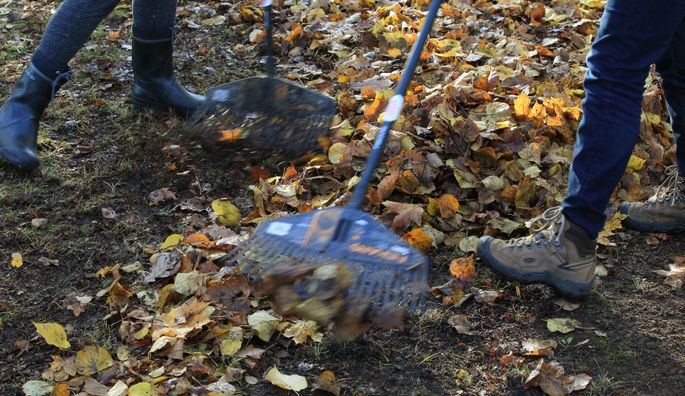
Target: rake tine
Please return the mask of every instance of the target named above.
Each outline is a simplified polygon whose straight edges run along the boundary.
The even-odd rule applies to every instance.
[[[295,249],[294,247],[290,247],[280,253],[275,250],[273,255],[269,257],[269,259],[264,261],[264,264],[262,265],[261,274],[262,277],[266,276],[273,267],[278,260],[284,257],[289,257]]]
[[[264,267],[270,262],[274,261],[281,256],[282,256],[278,249],[273,247],[270,249],[260,249],[260,255],[258,259],[252,262],[257,265],[251,265],[250,268],[244,271],[250,276],[259,276],[260,274],[264,275]]]
[[[262,249],[257,248],[255,249],[250,249],[249,254],[244,256],[245,258],[243,264],[238,266],[240,272],[244,274],[246,277],[250,278],[250,274],[254,266],[258,266],[259,261],[262,253]]]
[[[227,259],[226,265],[235,265],[236,267],[240,267],[237,264],[238,257],[245,254],[245,252],[250,250],[255,244],[260,237],[256,237],[236,247],[229,252],[228,255],[232,255]]]

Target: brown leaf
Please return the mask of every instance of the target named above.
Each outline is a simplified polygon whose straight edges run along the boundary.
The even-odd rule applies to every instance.
[[[403,229],[413,225],[420,226],[422,221],[422,217],[424,210],[421,206],[413,204],[402,203],[389,201],[385,201],[381,204],[387,208],[388,213],[395,214],[392,224],[392,229]]]
[[[312,390],[320,390],[332,394],[336,396],[340,396],[342,387],[338,382],[335,375],[332,371],[325,371],[320,374],[317,380],[312,386]]]
[[[441,218],[446,219],[450,219],[454,217],[459,209],[460,205],[457,199],[454,195],[450,194],[444,194],[437,199],[429,198],[429,203],[427,207],[427,212],[431,215],[435,215],[439,214]]]

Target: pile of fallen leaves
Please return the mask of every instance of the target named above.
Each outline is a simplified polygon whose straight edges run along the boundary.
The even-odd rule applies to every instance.
[[[265,354],[278,356],[289,343],[321,342],[322,330],[313,322],[276,314],[268,301],[256,297],[251,285],[229,268],[218,268],[213,261],[249,236],[250,229],[266,220],[343,203],[356,184],[406,56],[417,35],[428,1],[321,0],[309,2],[281,1],[275,9],[275,42],[279,74],[337,98],[338,112],[330,137],[322,142],[324,152],[300,159],[277,176],[255,165],[252,202],[243,211],[227,200],[210,200],[203,185],[196,186],[195,196],[173,207],[184,214],[186,228],[148,251],[149,263],[116,264],[97,273],[110,284],[96,296],[75,296],[68,306],[78,316],[93,298],[105,298],[112,310],[106,319],[119,323],[120,348],[110,352],[98,346],[84,346],[72,351],[64,328],[57,324],[35,324],[47,342],[70,353],[56,354],[41,380],[25,384],[26,394],[68,394],[68,388],[93,395],[228,394],[257,382],[259,376],[279,387],[297,391],[310,387],[340,393],[340,385],[331,372],[322,373],[318,384],[311,385],[302,377],[259,365]],[[475,252],[477,240],[482,233],[504,236],[522,233],[524,221],[561,202],[564,195],[576,128],[581,117],[584,65],[604,1],[555,0],[543,3],[523,0],[489,1],[444,1],[415,79],[408,90],[403,114],[394,126],[383,163],[377,171],[366,209],[424,253],[442,245],[459,250],[464,256]],[[614,197],[629,200],[644,199],[674,155],[657,81],[649,79],[644,102],[641,139]],[[257,1],[192,3],[179,9],[181,29],[227,29],[236,33],[229,52],[238,57],[260,52],[264,31]],[[498,292],[472,288],[474,272],[472,256],[451,265],[453,280],[432,290],[441,303],[458,306],[470,297],[487,304],[497,300]],[[556,361],[541,360],[526,383],[552,394],[565,394],[586,387],[590,377],[566,375]],[[171,172],[193,171],[184,147],[169,144],[164,151]],[[175,193],[165,188],[149,195],[151,205],[166,205],[177,200]],[[682,285],[682,259],[662,274],[675,284]],[[619,216],[611,218],[600,242],[606,244],[620,225]],[[462,334],[470,332],[467,320],[456,316],[449,323]],[[536,359],[552,346],[524,345]],[[12,262],[21,266],[21,255]]]

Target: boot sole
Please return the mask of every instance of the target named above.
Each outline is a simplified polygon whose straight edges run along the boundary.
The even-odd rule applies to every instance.
[[[648,223],[635,220],[630,217],[625,218],[622,223],[628,228],[638,231],[650,233],[664,233],[681,232],[685,231],[685,222],[660,223]],[[625,215],[628,215],[628,203],[622,203],[619,207],[619,212]]]
[[[560,278],[554,274],[546,271],[540,272],[528,273],[524,274],[514,269],[509,268],[495,258],[490,252],[489,245],[492,237],[483,237],[479,242],[477,250],[478,254],[487,265],[497,273],[508,279],[517,281],[524,284],[543,283],[553,287],[560,294],[565,297],[573,299],[582,299],[588,295],[592,289],[594,281],[583,283],[570,281]]]

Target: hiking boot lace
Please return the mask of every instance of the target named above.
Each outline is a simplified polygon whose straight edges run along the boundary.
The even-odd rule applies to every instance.
[[[519,248],[526,247],[531,248],[534,243],[538,245],[546,243],[552,242],[559,247],[560,242],[559,240],[561,233],[560,231],[564,229],[565,218],[562,213],[562,206],[556,206],[548,209],[540,215],[526,222],[526,225],[529,229],[531,235],[525,237],[510,239],[508,243]]]
[[[685,182],[685,178],[680,173],[677,165],[673,165],[666,168],[665,173],[666,177],[650,200],[653,205],[660,204],[668,204],[672,206],[683,201],[684,196],[683,191],[683,183]]]

